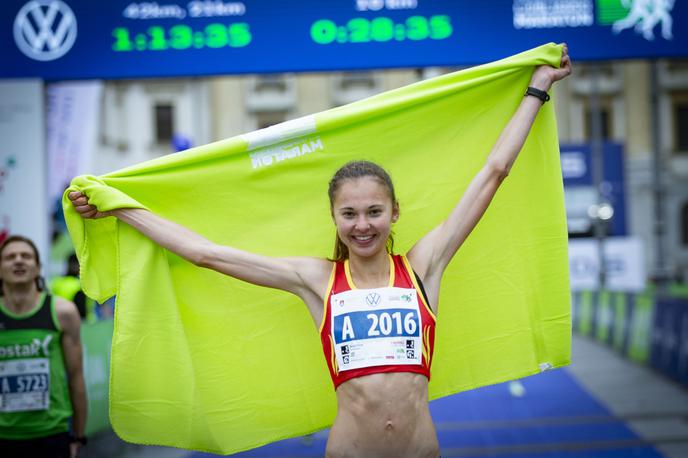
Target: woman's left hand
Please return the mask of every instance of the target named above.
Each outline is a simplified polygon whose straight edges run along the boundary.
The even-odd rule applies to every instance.
[[[559,68],[557,68],[547,65],[538,66],[533,73],[531,79],[530,86],[534,87],[541,90],[548,91],[554,82],[561,80],[571,74],[572,70],[572,66],[570,57],[568,53],[568,47],[564,42],[563,47],[561,60]]]

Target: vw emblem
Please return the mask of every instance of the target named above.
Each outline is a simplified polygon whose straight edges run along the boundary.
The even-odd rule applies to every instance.
[[[371,293],[366,296],[366,300],[367,304],[371,306],[375,306],[379,304],[381,299],[381,298],[380,294],[376,293]]]
[[[74,44],[77,34],[77,22],[74,13],[66,3],[58,0],[32,0],[24,5],[17,14],[13,29],[15,41],[21,52],[32,59],[40,61],[51,61],[59,58],[68,52]]]

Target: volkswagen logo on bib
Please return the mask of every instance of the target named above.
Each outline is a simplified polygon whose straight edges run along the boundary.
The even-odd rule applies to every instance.
[[[14,39],[20,51],[30,58],[39,61],[50,61],[60,58],[70,50],[76,40],[77,32],[77,24],[75,15],[67,4],[58,0],[32,0],[24,5],[17,14],[14,23]]]
[[[366,297],[366,301],[369,306],[374,306],[379,305],[381,298],[380,294],[374,292],[369,294]]]

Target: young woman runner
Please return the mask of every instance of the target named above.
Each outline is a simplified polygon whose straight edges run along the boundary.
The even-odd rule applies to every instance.
[[[518,155],[551,85],[571,73],[571,62],[564,44],[560,67],[540,66],[535,69],[524,99],[498,139],[487,159],[448,218],[419,240],[405,256],[392,255],[391,227],[399,217],[399,207],[389,175],[379,166],[366,161],[351,162],[337,171],[329,183],[330,212],[338,232],[334,260],[311,258],[272,258],[213,243],[186,228],[143,209],[120,209],[101,213],[78,191],[68,196],[83,218],[117,217],[160,245],[193,263],[257,285],[285,290],[301,297],[319,328],[325,356],[336,390],[338,413],[329,435],[326,451],[327,457],[438,457],[439,445],[428,407],[428,382],[433,352],[435,319],[442,275],[447,265],[484,213]]]

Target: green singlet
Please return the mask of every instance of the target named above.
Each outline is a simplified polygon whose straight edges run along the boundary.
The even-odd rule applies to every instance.
[[[0,439],[28,439],[47,436],[68,431],[72,412],[61,341],[61,327],[56,314],[54,298],[43,293],[39,306],[24,314],[16,314],[9,311],[0,296]]]

